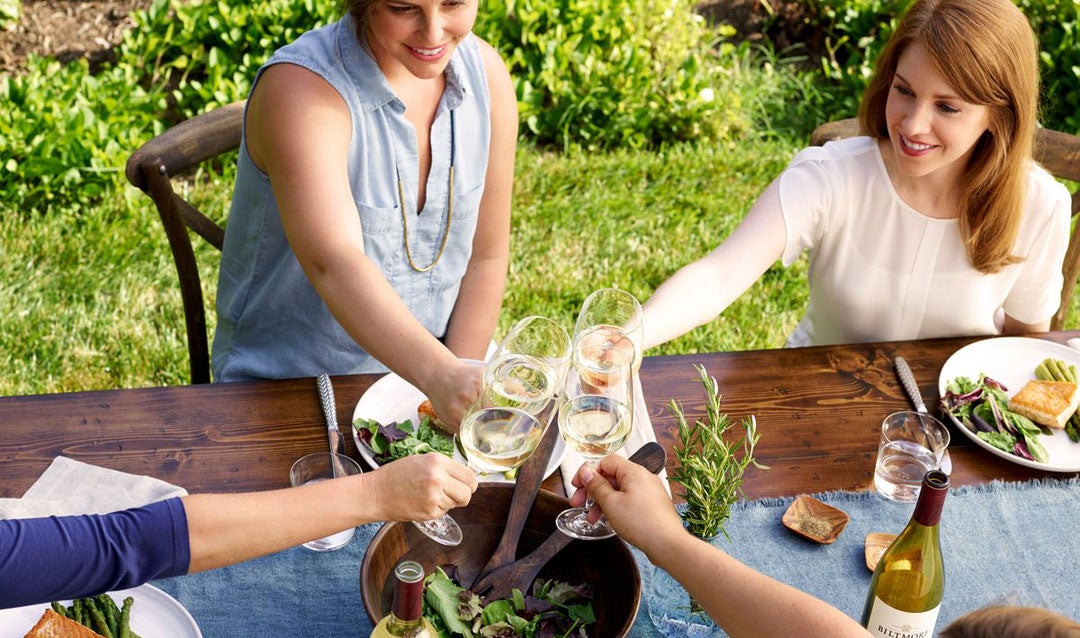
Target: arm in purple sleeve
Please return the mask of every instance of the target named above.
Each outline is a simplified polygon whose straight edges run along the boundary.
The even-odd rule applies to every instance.
[[[4,608],[98,594],[112,590],[137,586],[153,579],[187,573],[190,557],[188,526],[184,506],[178,497],[141,507],[108,514],[7,520],[0,520],[0,608]]]

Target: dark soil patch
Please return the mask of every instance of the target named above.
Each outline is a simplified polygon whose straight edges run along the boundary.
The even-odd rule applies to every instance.
[[[86,57],[92,64],[113,60],[112,49],[120,42],[123,32],[134,25],[129,15],[132,11],[149,6],[151,0],[22,0],[22,16],[18,24],[0,31],[0,74],[17,72],[23,65],[28,54],[52,57],[64,62]]]

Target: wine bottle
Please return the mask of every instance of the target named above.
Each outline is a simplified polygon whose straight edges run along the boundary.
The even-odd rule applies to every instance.
[[[874,636],[886,638],[931,638],[943,597],[944,574],[939,535],[939,523],[944,502],[950,485],[948,475],[938,470],[932,470],[925,474],[912,518],[902,532],[890,545],[882,555],[873,574],[861,622]]]
[[[403,561],[396,566],[394,572],[395,582],[393,596],[393,605],[390,613],[379,621],[370,635],[373,638],[434,638],[438,635],[430,622],[422,616],[422,601],[425,572],[421,564],[414,561]]]

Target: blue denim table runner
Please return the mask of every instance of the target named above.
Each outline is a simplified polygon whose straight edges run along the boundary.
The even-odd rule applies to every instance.
[[[959,615],[987,604],[1008,603],[1041,606],[1080,619],[1080,597],[1076,593],[1076,575],[1080,557],[1080,485],[1077,480],[1047,480],[1020,483],[993,483],[976,487],[954,488],[946,501],[942,521],[942,540],[946,570],[946,593],[938,624],[939,629]],[[319,554],[299,547],[220,570],[156,581],[155,585],[177,598],[192,614],[206,638],[245,637],[366,637],[371,631],[359,594],[359,572],[364,550],[380,525],[359,527],[353,540],[342,550]],[[914,505],[889,502],[875,493],[831,492],[814,496],[847,512],[852,518],[834,545],[820,545],[791,533],[779,522],[792,498],[762,499],[736,504],[727,528],[731,540],[720,536],[713,544],[760,571],[823,599],[857,620],[860,616],[870,576],[864,561],[864,539],[868,532],[898,533],[910,517]],[[674,585],[635,551],[643,581],[641,606],[630,636],[645,638],[660,636],[724,636],[719,630],[684,624],[689,615],[678,605],[657,604]]]

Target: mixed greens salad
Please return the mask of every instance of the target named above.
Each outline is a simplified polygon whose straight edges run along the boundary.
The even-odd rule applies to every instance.
[[[454,454],[454,444],[452,436],[437,428],[430,417],[426,415],[420,419],[419,425],[414,425],[412,420],[382,424],[374,420],[359,418],[354,420],[353,425],[361,442],[371,450],[377,463],[381,465],[411,455],[438,452],[452,458]]]
[[[1036,437],[1044,432],[1040,427],[1026,417],[1008,410],[1007,388],[999,382],[981,373],[977,381],[960,375],[946,383],[947,392],[941,401],[942,411],[952,416],[959,423],[984,441],[996,448],[1025,459],[1045,463],[1048,459],[1048,453]]]
[[[552,638],[561,637],[587,638],[586,627],[595,622],[591,589],[586,583],[575,587],[558,580],[535,580],[529,596],[514,588],[512,598],[497,600],[484,604],[481,598],[471,591],[461,587],[440,567],[425,578],[423,614],[436,629],[440,638]],[[453,567],[447,567],[452,575],[455,571]]]

